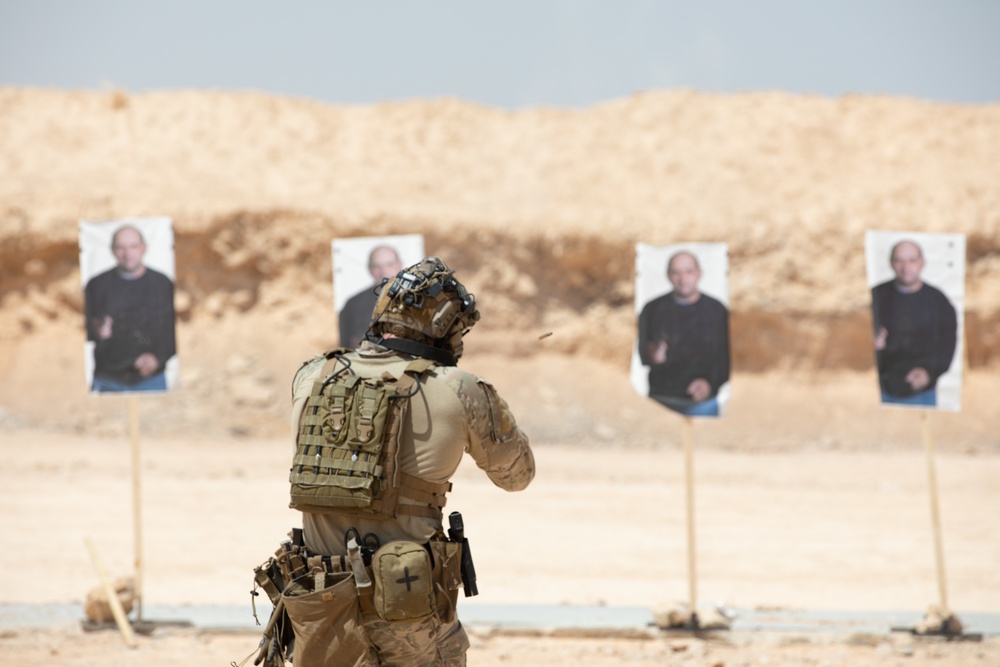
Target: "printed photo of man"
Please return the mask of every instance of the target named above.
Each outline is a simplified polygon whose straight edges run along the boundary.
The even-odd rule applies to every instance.
[[[336,239],[331,242],[333,270],[334,305],[338,318],[340,346],[356,350],[369,334],[374,307],[379,295],[379,287],[383,280],[391,281],[407,263],[417,261],[423,257],[423,236],[418,234],[375,237],[357,237]]]
[[[373,308],[378,298],[378,287],[384,279],[392,280],[403,267],[398,251],[392,245],[377,245],[368,255],[368,270],[374,282],[354,295],[348,300],[339,314],[339,322],[340,344],[355,350],[366,337],[370,327]]]
[[[875,349],[882,403],[932,407],[938,406],[937,380],[949,370],[955,357],[958,332],[958,319],[955,307],[940,289],[928,283],[923,276],[926,262],[922,246],[912,239],[903,239],[893,244],[888,258],[894,275],[893,279],[876,285],[871,292]]]
[[[730,356],[728,311],[721,301],[707,294],[701,288],[702,270],[698,255],[693,250],[681,249],[670,254],[664,272],[672,290],[644,304],[638,317],[637,348],[640,363],[648,369],[648,396],[665,406],[686,416],[715,417],[720,416],[719,391],[730,380]]]
[[[166,364],[176,353],[174,294],[174,285],[172,279],[144,263],[148,248],[144,235],[136,223],[126,223],[117,226],[111,236],[110,251],[114,258],[114,266],[89,279],[84,286],[84,305],[87,340],[93,344],[93,372],[91,391],[95,393],[118,392],[167,391]]]

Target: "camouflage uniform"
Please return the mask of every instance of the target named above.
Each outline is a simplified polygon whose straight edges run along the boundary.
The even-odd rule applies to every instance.
[[[466,451],[495,484],[508,491],[525,489],[534,477],[534,459],[526,436],[518,427],[508,407],[488,382],[454,366],[437,366],[421,376],[419,393],[410,400],[409,414],[400,434],[399,470],[435,484],[448,482]],[[387,622],[374,615],[365,615],[361,622],[381,665],[464,665],[469,640],[453,612],[449,623],[434,615],[414,621]],[[375,533],[383,545],[393,540],[409,540],[423,544],[444,531],[440,520],[418,516],[404,516],[384,521],[343,514],[303,514],[304,545],[312,552],[336,556],[346,553],[344,537],[349,528],[356,528],[360,534]],[[365,341],[360,349],[345,355],[351,364],[351,371],[363,377],[378,377],[386,373],[398,377],[413,357]],[[305,364],[296,375],[293,386],[292,430],[297,432],[303,406],[324,363],[322,355]]]

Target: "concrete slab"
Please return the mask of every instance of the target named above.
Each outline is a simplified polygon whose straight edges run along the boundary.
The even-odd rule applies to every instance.
[[[512,632],[525,631],[549,632],[580,631],[618,633],[654,631],[652,610],[647,608],[570,605],[466,605],[459,604],[459,614],[465,624]],[[923,612],[865,612],[798,610],[759,610],[731,609],[735,616],[731,632],[775,632],[890,633],[894,628],[911,627],[923,616]],[[196,628],[210,631],[261,632],[263,627],[256,625],[249,604],[234,606],[184,606],[144,605],[143,622],[189,623]],[[78,624],[85,619],[81,604],[0,604],[0,631],[33,628],[48,628]],[[977,633],[987,636],[1000,636],[1000,613],[958,613],[967,634]],[[258,617],[263,625],[270,614],[270,604],[258,604]]]

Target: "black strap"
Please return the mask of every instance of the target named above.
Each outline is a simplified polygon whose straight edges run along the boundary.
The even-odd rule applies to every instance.
[[[414,355],[434,361],[441,365],[448,366],[457,366],[457,360],[454,355],[446,350],[403,338],[382,338],[376,341],[378,344],[389,349]]]

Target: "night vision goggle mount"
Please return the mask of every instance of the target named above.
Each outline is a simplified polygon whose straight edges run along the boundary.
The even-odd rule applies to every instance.
[[[438,257],[427,257],[419,263],[401,270],[391,281],[384,279],[380,287],[380,294],[373,313],[373,330],[377,335],[391,334],[412,338],[415,334],[433,344],[446,341],[454,346],[457,341],[449,340],[457,334],[459,339],[480,319],[475,297],[453,276],[454,271],[450,269]]]

